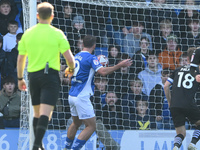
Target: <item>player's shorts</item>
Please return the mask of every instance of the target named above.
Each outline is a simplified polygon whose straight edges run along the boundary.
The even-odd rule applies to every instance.
[[[170,108],[171,115],[173,120],[174,124],[175,127],[179,127],[185,125],[186,117],[187,117],[189,121],[193,124],[197,122],[199,119],[200,121],[200,111],[198,107],[196,106],[192,106],[194,107],[186,108],[175,108],[177,107]]]
[[[44,70],[42,70],[35,72],[29,73],[29,81],[30,93],[32,101],[32,105],[37,105],[41,104],[41,103],[50,105],[55,106],[58,99],[59,98],[60,84],[59,72],[55,70],[51,69],[49,69],[48,74],[44,74]]]
[[[92,105],[90,100],[90,96],[80,97],[74,97],[69,95],[68,102],[69,100],[70,109],[72,117],[73,116],[78,116],[80,120],[85,119],[87,119],[95,117],[94,108],[93,110],[93,105]]]

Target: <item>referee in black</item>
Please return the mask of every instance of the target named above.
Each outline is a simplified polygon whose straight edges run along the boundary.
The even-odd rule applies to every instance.
[[[200,110],[199,110],[194,98],[195,94],[199,88],[199,84],[195,79],[190,73],[190,61],[193,53],[196,48],[192,47],[194,48],[189,48],[187,52],[187,58],[188,64],[176,69],[170,76],[166,82],[164,86],[164,89],[169,106],[172,117],[176,131],[177,135],[175,137],[174,142],[174,146],[173,150],[178,150],[181,146],[186,134],[185,123],[187,117],[191,123],[196,125],[196,129],[193,134],[192,140],[188,147],[188,150],[197,150],[195,146],[198,141],[200,137]],[[172,84],[172,91],[170,94],[170,87]]]
[[[28,56],[28,67],[30,91],[34,113],[33,124],[34,133],[35,137],[33,148],[32,150],[44,149],[42,146],[42,140],[46,131],[48,124],[48,122],[51,118],[52,113],[57,101],[59,94],[60,80],[59,76],[60,66],[60,52],[65,58],[68,66],[67,70],[66,70],[68,74],[73,74],[75,66],[74,58],[71,52],[69,43],[62,31],[50,25],[54,17],[54,7],[50,3],[44,2],[37,5],[37,18],[39,23],[26,31],[23,35],[18,47],[19,52],[17,65],[18,81],[18,86],[21,91],[26,91],[26,84],[23,78],[23,74],[25,66],[26,58]]]

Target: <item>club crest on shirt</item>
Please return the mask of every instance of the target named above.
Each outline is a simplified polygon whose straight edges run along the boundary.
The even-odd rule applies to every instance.
[[[96,65],[100,64],[99,63],[99,61],[97,60],[93,60],[93,63]]]

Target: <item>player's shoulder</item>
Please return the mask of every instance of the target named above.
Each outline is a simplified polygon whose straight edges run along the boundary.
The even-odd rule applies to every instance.
[[[193,54],[195,55],[196,54],[200,55],[200,47],[198,47],[194,50]]]
[[[93,57],[97,57],[96,56],[86,51],[82,51],[78,53],[74,56],[77,57],[81,56],[84,57],[86,59],[92,59]]]
[[[187,71],[191,70],[190,69],[190,65],[185,65],[181,66],[175,69],[174,72]]]

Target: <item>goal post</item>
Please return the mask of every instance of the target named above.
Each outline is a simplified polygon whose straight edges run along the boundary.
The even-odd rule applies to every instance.
[[[23,150],[31,149],[33,144],[34,137],[33,132],[32,122],[33,116],[33,110],[31,102],[30,92],[29,90],[25,92],[21,92],[21,105],[20,124],[19,136],[18,145],[18,149]],[[37,10],[36,6],[37,4],[36,0],[22,0],[23,18],[24,29],[23,30],[25,31],[29,28],[35,25],[37,21],[36,16]],[[24,73],[24,78],[26,82],[27,86],[27,90],[29,86],[27,68],[26,66]],[[28,62],[28,58],[26,61],[26,65]]]

